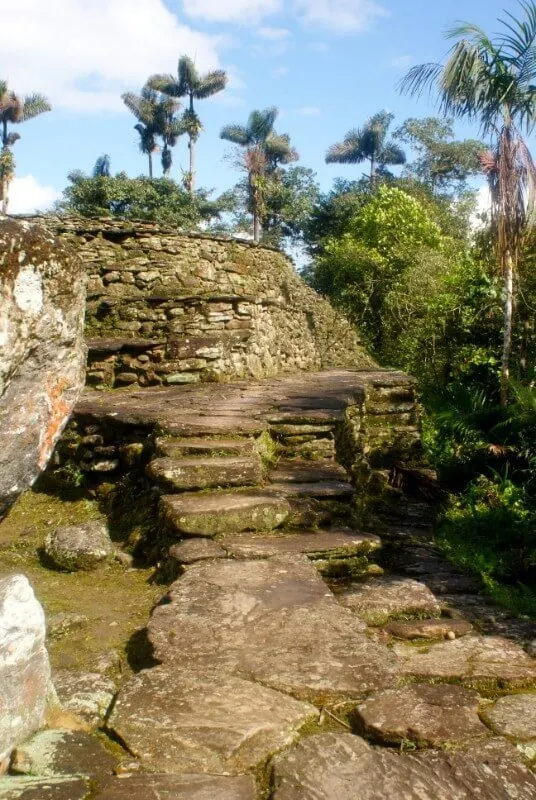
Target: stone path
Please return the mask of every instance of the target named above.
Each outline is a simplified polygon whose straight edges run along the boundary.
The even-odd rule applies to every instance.
[[[213,392],[201,387],[200,414],[192,414],[186,389],[181,410],[173,409],[169,389],[154,393],[152,407],[146,392],[92,397],[81,410],[86,419],[115,414],[122,424],[138,424],[152,416],[160,431],[147,473],[160,493],[160,512],[170,559],[181,572],[153,612],[146,628],[156,664],[124,681],[105,720],[105,732],[123,747],[113,770],[104,756],[76,760],[77,737],[61,741],[61,756],[51,755],[45,763],[64,764],[47,773],[34,754],[44,750],[42,741],[16,752],[19,776],[0,779],[0,798],[11,800],[367,800],[533,800],[536,796],[536,660],[529,651],[536,632],[530,622],[513,620],[488,602],[476,582],[449,566],[431,542],[430,510],[421,502],[404,499],[385,518],[381,535],[352,528],[354,493],[351,477],[335,460],[336,435],[355,393],[356,377],[342,372],[324,376],[302,376],[291,384],[283,379],[265,384],[265,391],[224,386],[216,404]],[[281,457],[268,463],[259,458],[258,438],[268,427]],[[68,681],[63,682],[61,695],[68,703]]]

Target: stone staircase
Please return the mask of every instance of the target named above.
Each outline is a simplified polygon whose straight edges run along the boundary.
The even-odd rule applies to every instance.
[[[208,537],[216,539],[219,550],[235,556],[241,553],[304,553],[315,559],[327,559],[332,551],[338,559],[361,557],[360,564],[365,569],[365,556],[379,545],[379,539],[344,527],[340,520],[349,518],[355,490],[345,469],[335,461],[334,430],[341,416],[320,410],[312,416],[304,409],[271,418],[268,430],[260,437],[244,436],[244,429],[255,429],[255,421],[241,420],[233,432],[237,438],[214,436],[215,419],[210,419],[208,426],[200,421],[195,427],[195,436],[162,435],[157,438],[155,456],[146,467],[146,474],[161,492],[159,505],[168,538],[183,540],[189,537]],[[172,558],[180,562],[182,552],[191,563],[193,552],[214,554],[215,550],[204,545],[190,546],[172,546]],[[270,460],[263,461],[260,454],[268,449]],[[303,457],[303,444],[308,445],[307,458]],[[230,417],[223,424],[229,432]]]
[[[116,428],[145,425],[144,436],[156,445],[144,472],[158,492],[166,559],[181,567],[169,574],[179,574],[152,613],[146,629],[154,663],[124,679],[102,727],[125,752],[115,775],[64,774],[53,793],[35,778],[8,778],[12,791],[0,797],[9,800],[313,800],[532,800],[536,795],[536,661],[529,642],[536,637],[534,623],[510,618],[487,599],[478,583],[449,565],[433,543],[431,506],[389,485],[380,533],[357,529],[355,511],[363,490],[364,454],[379,467],[366,473],[381,482],[388,476],[388,448],[371,434],[355,400],[356,375],[345,372],[313,375],[249,387],[228,387],[218,395],[196,391],[195,395],[166,393],[97,397],[82,410],[80,426],[112,423]],[[345,425],[363,445],[353,461],[340,443]],[[17,794],[16,782],[35,793]],[[346,469],[334,457],[342,452]]]

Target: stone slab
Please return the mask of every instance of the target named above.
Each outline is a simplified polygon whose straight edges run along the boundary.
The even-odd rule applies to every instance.
[[[219,544],[213,540],[200,537],[184,540],[170,547],[168,553],[169,557],[182,564],[192,564],[199,561],[216,558],[227,558],[227,551]]]
[[[0,800],[89,800],[91,793],[89,782],[79,778],[55,776],[57,777],[44,779],[33,777],[0,777]]]
[[[394,619],[417,617],[439,617],[441,610],[440,604],[426,585],[413,579],[387,575],[371,579],[362,584],[355,584],[339,595],[339,600],[345,607],[349,608],[369,624],[377,626],[382,625]]]
[[[397,621],[387,624],[384,629],[389,633],[397,638],[410,640],[419,639],[441,640],[442,639],[454,639],[468,634],[473,630],[473,626],[468,621],[462,620],[441,618],[442,619],[403,621]]]
[[[266,427],[264,422],[255,419],[238,417],[212,416],[203,417],[196,415],[189,417],[185,416],[172,421],[166,422],[162,429],[164,433],[174,436],[187,437],[239,435],[260,435]]]
[[[460,743],[487,736],[489,732],[478,716],[480,698],[476,692],[456,685],[438,685],[415,684],[398,689],[385,691],[370,698],[356,708],[352,716],[362,734],[384,744],[399,745],[409,741],[421,746],[438,747]]]
[[[83,719],[92,727],[98,727],[103,721],[115,695],[116,687],[113,681],[98,673],[81,673],[68,670],[57,670],[53,676],[53,683],[62,708],[75,714]]]
[[[344,530],[340,531],[334,530],[320,530],[311,532],[281,533],[268,536],[254,536],[246,534],[234,536],[227,536],[219,540],[220,545],[232,556],[240,558],[267,558],[281,553],[298,554],[306,554],[310,559],[323,558],[327,555],[345,557],[369,554],[381,547],[381,541],[379,537],[373,534],[367,534]]]
[[[47,729],[37,733],[29,740],[14,750],[11,761],[11,771],[20,774],[49,778],[60,775],[84,777],[95,779],[111,775],[116,760],[97,737],[78,731],[69,731],[62,729]]]
[[[290,513],[290,506],[284,498],[270,496],[263,492],[238,492],[187,493],[180,495],[168,495],[161,498],[161,507],[165,518],[172,527],[183,534],[194,536],[208,536],[248,530],[259,531],[270,531],[282,525]]]
[[[262,482],[262,471],[259,457],[215,457],[189,457],[179,459],[163,457],[152,459],[147,468],[147,474],[149,478],[155,480],[168,490],[177,491],[222,487],[256,485]]]
[[[429,645],[422,647],[395,644],[393,648],[399,659],[400,674],[425,679],[437,679],[455,680],[476,688],[522,688],[536,683],[536,660],[530,656],[518,645],[505,638],[491,637],[466,637],[452,641]]]
[[[252,776],[186,775],[147,775],[135,775],[114,779],[105,785],[95,796],[95,800],[256,800],[256,789],[254,780]]]
[[[219,455],[219,456],[254,455],[253,439],[197,438],[193,437],[184,439],[159,437],[156,441],[157,455],[173,458],[188,456]]]
[[[336,480],[338,481],[348,479],[348,474],[342,466],[335,462],[329,461],[325,463],[319,462],[314,463],[299,459],[294,460],[280,460],[275,468],[270,474],[271,481],[278,483],[287,483],[285,482],[298,483],[323,482]]]
[[[316,482],[296,483],[274,482],[264,488],[266,492],[272,494],[278,494],[289,497],[308,497],[322,499],[329,499],[350,498],[355,494],[355,490],[352,485],[344,481],[320,481]]]
[[[499,752],[440,753],[432,755],[400,755],[386,748],[374,749],[360,737],[349,734],[327,733],[304,738],[295,749],[274,758],[273,800],[392,800],[505,800],[532,800],[536,792],[536,776],[515,757],[515,753]]]
[[[195,669],[179,656],[165,665],[141,672],[128,681],[119,694],[108,724],[130,750],[149,770],[169,773],[192,773],[237,774],[253,768],[273,752],[290,744],[296,739],[298,728],[318,717],[318,710],[313,706],[239,677],[220,672],[214,663],[210,673]]]
[[[533,741],[536,745],[536,694],[518,694],[500,698],[494,705],[484,710],[482,717],[489,726],[495,733],[512,739],[517,742],[526,742]]]
[[[339,605],[311,562],[304,556],[281,555],[270,559],[245,561],[223,560],[194,564],[172,585],[165,602],[155,609],[148,626],[148,633],[157,659],[167,664],[179,664],[192,670],[208,665],[217,670],[248,676],[268,686],[307,700],[323,698],[323,702],[348,698],[362,699],[367,693],[394,685],[396,660],[388,648],[373,641],[365,635],[366,627],[356,616]]]

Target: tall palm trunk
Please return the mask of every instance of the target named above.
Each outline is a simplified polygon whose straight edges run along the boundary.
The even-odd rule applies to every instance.
[[[1,207],[1,213],[7,216],[9,197],[9,187],[11,179],[10,171],[8,165],[8,158],[10,154],[8,143],[8,129],[7,120],[4,119],[2,125],[2,161],[0,171],[0,185]]]
[[[371,189],[374,189],[376,184],[376,164],[374,156],[372,156],[370,160],[370,183]]]
[[[153,180],[153,169],[152,154],[150,151],[148,154],[148,166],[149,178]]]
[[[260,241],[261,231],[260,218],[258,212],[254,210],[253,217],[253,232],[254,242],[257,243]]]
[[[189,190],[191,195],[193,196],[195,191],[196,178],[195,171],[195,140],[190,134],[188,148],[189,146]]]
[[[500,400],[502,405],[507,405],[509,393],[508,391],[510,375],[510,360],[512,336],[513,319],[514,301],[514,260],[510,251],[511,250],[507,250],[504,259],[504,320],[503,343],[501,367],[500,394]]]
[[[195,149],[196,143],[194,134],[190,131],[188,144],[189,150],[189,191],[192,196],[194,195],[196,182],[195,167],[196,167],[195,160]],[[192,121],[194,118],[194,102],[193,93],[190,93],[189,100],[190,98],[190,107],[189,105]]]

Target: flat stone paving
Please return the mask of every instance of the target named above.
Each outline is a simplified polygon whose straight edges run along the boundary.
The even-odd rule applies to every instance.
[[[338,577],[328,585],[316,567],[327,564],[343,567],[378,550],[381,542],[376,536],[341,527],[286,529],[295,516],[286,498],[296,491],[312,498],[327,484],[346,484],[344,470],[318,452],[319,463],[281,462],[271,473],[275,493],[237,489],[170,494],[162,499],[163,511],[174,519],[178,541],[169,551],[183,572],[151,615],[146,631],[158,665],[125,679],[104,725],[138,765],[120,777],[110,775],[108,762],[89,782],[80,759],[79,776],[49,774],[0,778],[0,800],[314,800],[534,800],[536,792],[535,706],[536,660],[530,653],[530,641],[536,638],[533,622],[515,619],[486,600],[477,583],[447,564],[430,540],[431,509],[423,503],[402,503],[384,534],[395,554],[385,560],[386,574],[342,586]],[[347,405],[362,397],[365,381],[404,383],[401,374],[335,370],[256,383],[87,394],[77,412],[87,420],[104,417],[161,431],[160,457],[178,459],[251,456],[251,437],[273,425],[286,449],[297,430],[321,429],[326,435],[343,417]],[[309,441],[292,443],[294,456]],[[333,442],[327,440],[326,457],[333,453]],[[344,501],[351,510],[350,492]],[[62,758],[67,764],[72,748]]]

